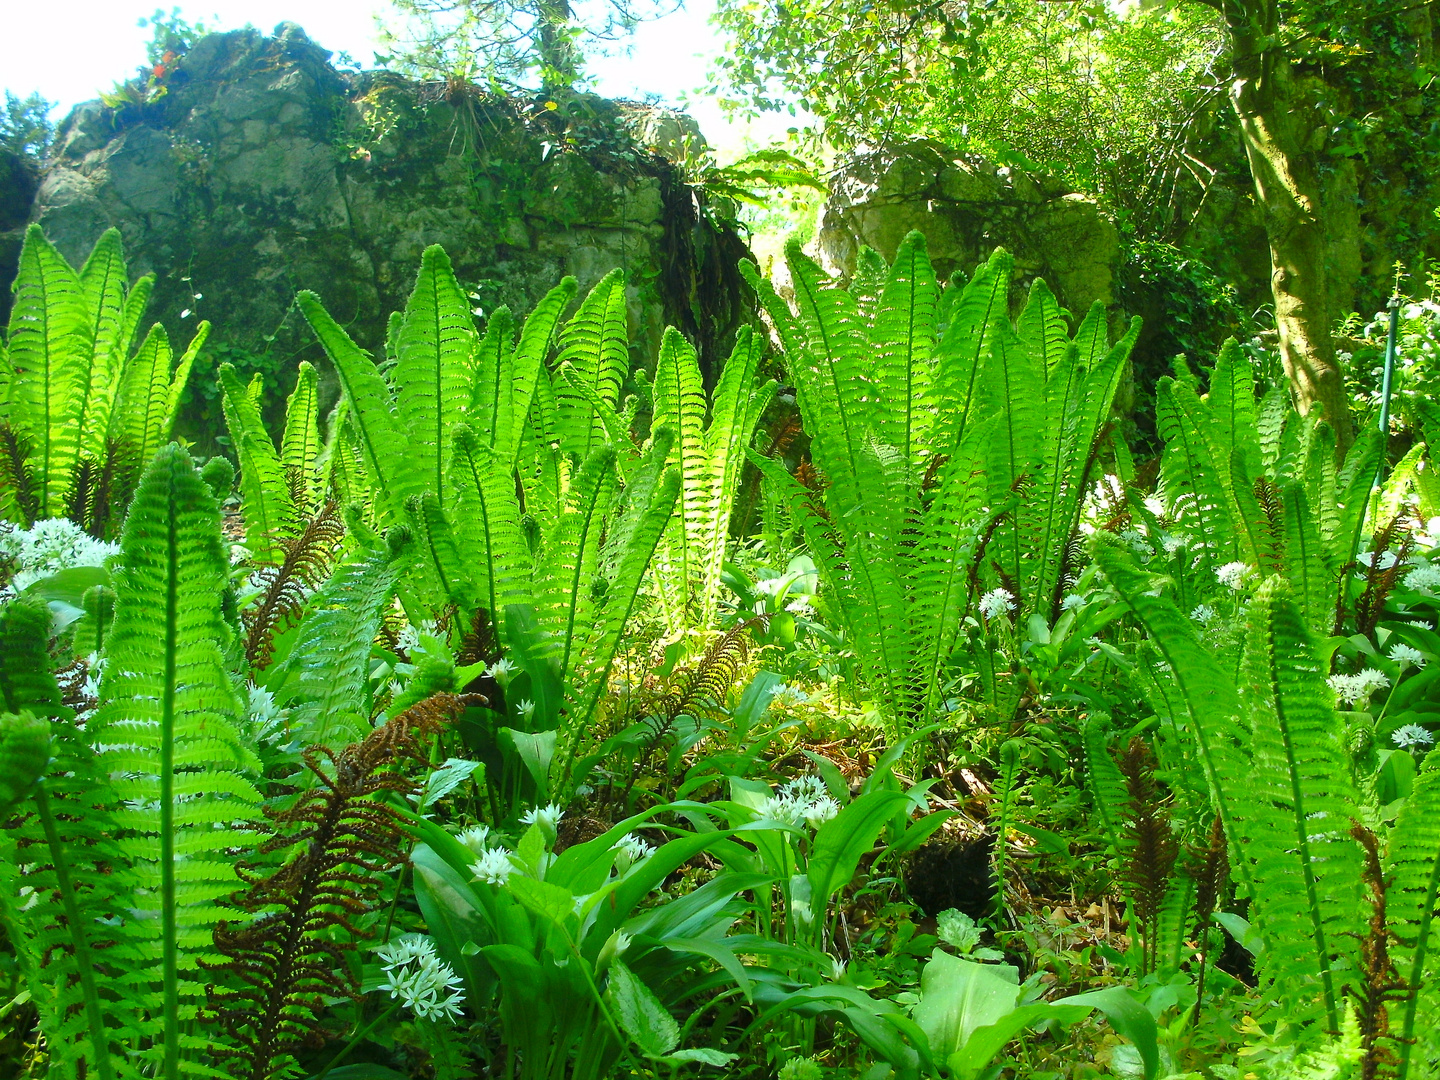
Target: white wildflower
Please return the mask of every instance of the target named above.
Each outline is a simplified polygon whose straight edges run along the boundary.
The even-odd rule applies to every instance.
[[[1216,575],[1220,584],[1233,590],[1239,590],[1243,588],[1245,579],[1251,568],[1248,564],[1242,561],[1235,561],[1223,565],[1216,570]]]
[[[997,588],[983,595],[977,608],[982,616],[988,620],[993,619],[1002,613],[1013,612],[1017,607],[1013,594],[1003,588]]]
[[[502,845],[488,850],[471,866],[471,870],[476,879],[494,885],[504,885],[508,879],[515,871],[511,858],[511,852]]]
[[[831,978],[833,982],[841,982],[845,978],[847,971],[847,962],[831,956]]]
[[[96,652],[91,652],[86,656],[85,661],[87,670],[82,687],[82,697],[98,700],[100,693],[100,685],[107,658]]]
[[[417,934],[407,934],[389,944],[379,947],[374,951],[381,962],[382,970],[388,972],[413,962],[422,962],[435,959],[437,955],[434,945],[427,937]]]
[[[1406,587],[1412,589],[1433,592],[1440,592],[1440,568],[1429,562],[1423,562],[1407,574],[1404,580]]]
[[[38,520],[29,531],[0,525],[0,556],[8,556],[16,568],[9,587],[19,593],[35,582],[65,569],[83,566],[103,566],[106,559],[119,552],[118,545],[96,540],[84,532],[79,526],[62,517]]]
[[[809,614],[811,602],[809,595],[801,595],[796,598],[788,602],[785,606],[784,610],[792,614],[801,615]]]
[[[229,550],[229,562],[232,567],[236,567],[242,565],[250,560],[251,556],[250,550],[243,544],[235,543],[230,545]]]
[[[613,846],[627,867],[640,862],[653,853],[654,847],[632,833],[627,833]]]
[[[815,774],[804,774],[794,778],[782,785],[782,790],[794,798],[813,800],[827,795],[827,789],[822,778]]]
[[[1207,625],[1216,618],[1218,614],[1214,608],[1209,605],[1203,603],[1196,606],[1190,614],[1190,618],[1203,626]]]
[[[289,714],[288,710],[278,707],[275,702],[273,693],[267,688],[251,683],[248,686],[248,709],[249,721],[257,739],[261,741],[269,741],[283,733]]]
[[[1424,669],[1427,659],[1424,653],[1408,645],[1401,643],[1397,643],[1390,648],[1388,655],[1389,659],[1402,667],[1413,666],[1418,669]]]
[[[1367,700],[1376,690],[1390,685],[1389,679],[1384,673],[1374,669],[1367,669],[1355,675],[1339,674],[1331,676],[1326,680],[1340,702],[1352,704]]]
[[[1077,594],[1069,594],[1062,599],[1061,608],[1062,611],[1067,611],[1076,610],[1082,608],[1086,605],[1087,601],[1083,595]]]
[[[1187,544],[1187,539],[1182,535],[1174,534],[1170,534],[1165,536],[1162,542],[1162,547],[1167,554],[1173,555],[1180,551]]]
[[[527,722],[532,719],[535,709],[535,702],[531,699],[524,699],[519,704],[518,708],[523,719]]]
[[[553,803],[541,808],[532,808],[524,813],[521,817],[521,823],[527,825],[539,824],[543,831],[553,838],[556,834],[558,825],[564,814],[563,808],[559,805]]]
[[[490,830],[490,828],[482,823],[459,832],[456,838],[460,844],[476,855],[484,855]]]
[[[515,667],[508,659],[501,658],[488,666],[485,670],[485,675],[501,683],[502,687],[506,684]]]
[[[397,636],[397,651],[408,654],[418,649],[420,645],[420,638],[418,629],[411,624],[407,624]]]
[[[1392,735],[1392,741],[1398,748],[1405,749],[1420,746],[1427,747],[1434,744],[1434,736],[1425,728],[1417,724],[1407,724],[1397,729]]]
[[[840,808],[838,803],[832,798],[827,795],[815,800],[807,805],[802,814],[803,819],[810,828],[817,829],[826,822],[834,818],[838,813]]]
[[[377,950],[387,977],[378,987],[410,1010],[420,1019],[456,1021],[460,1019],[464,996],[461,981],[451,967],[439,959],[432,944],[426,939],[417,935],[408,935],[394,945]]]
[[[1145,554],[1151,551],[1151,547],[1144,533],[1134,528],[1119,532],[1119,537],[1135,554]]]

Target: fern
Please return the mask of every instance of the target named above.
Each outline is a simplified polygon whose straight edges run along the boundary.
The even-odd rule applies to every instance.
[[[1436,980],[1437,930],[1434,916],[1440,897],[1440,756],[1432,752],[1426,759],[1392,831],[1386,847],[1385,871],[1389,880],[1388,899],[1389,926],[1395,940],[1393,958],[1409,992],[1396,1035],[1399,1059],[1398,1080],[1408,1080],[1419,1018],[1433,1015],[1440,1004],[1440,984]]]
[[[393,599],[399,572],[397,557],[411,541],[409,531],[399,527],[383,542],[371,545],[361,544],[334,572],[312,600],[296,632],[294,645],[282,664],[284,678],[279,695],[291,708],[295,735],[303,745],[338,746],[362,737],[370,729],[367,690],[371,649],[382,627],[382,615]]]
[[[239,736],[235,695],[222,656],[230,633],[220,610],[228,569],[221,543],[218,507],[180,446],[172,444],[157,454],[142,479],[122,535],[114,623],[106,643],[107,666],[101,685],[99,710],[87,729],[125,807],[116,817],[126,834],[121,844],[135,879],[139,942],[160,959],[158,971],[136,970],[133,992],[145,996],[161,1019],[164,1036],[152,1055],[162,1077],[173,1080],[180,1074],[182,1057],[192,1059],[209,1044],[188,1031],[204,996],[197,962],[212,957],[207,931],[219,915],[218,901],[235,886],[234,870],[224,850],[237,824],[254,818],[259,797],[247,776],[259,763]]]
[[[319,469],[323,448],[320,437],[318,376],[313,366],[302,360],[298,366],[296,385],[286,403],[286,413],[279,457],[280,466],[286,476],[301,478],[305,495],[304,500],[296,500],[302,510],[308,512],[319,500],[323,489]]]
[[[283,557],[282,541],[293,532],[298,515],[279,455],[265,427],[258,403],[252,398],[231,364],[222,364],[219,370],[224,415],[239,461],[242,512],[246,529],[246,546],[253,561],[259,564],[275,563]]]
[[[300,619],[307,596],[320,586],[329,575],[344,528],[338,505],[332,499],[309,517],[296,535],[278,542],[282,553],[279,563],[259,568],[250,579],[260,591],[255,601],[241,612],[244,635],[243,647],[247,661],[255,671],[268,666],[274,650],[273,637]]]
[[[735,348],[724,367],[709,407],[709,425],[705,426],[706,404],[696,353],[673,327],[665,335],[656,367],[652,425],[667,425],[676,435],[669,459],[680,474],[681,494],[676,515],[657,554],[655,572],[670,634],[677,635],[689,624],[708,628],[714,621],[732,511],[744,463],[744,451],[777,386],[772,379],[756,389],[753,385],[763,346],[748,327],[739,331]]]
[[[563,381],[556,387],[556,406],[561,452],[576,454],[583,462],[597,446],[613,441],[592,401],[613,410],[618,404],[620,389],[630,367],[624,271],[616,268],[604,276],[593,288],[561,332],[556,367],[569,363],[574,371],[575,386]]]
[[[1000,251],[961,289],[941,293],[918,232],[903,241],[882,285],[862,282],[860,294],[840,289],[792,244],[788,251],[797,309],[793,312],[750,266],[743,269],[777,328],[823,490],[823,503],[772,459],[751,456],[807,540],[846,633],[897,732],[935,719],[975,589],[999,585],[1017,594],[1021,609],[1055,619],[1087,484],[1107,430],[1110,408],[1138,327],[1112,348],[1105,334],[1103,309],[1091,312],[1072,342],[1051,294],[1037,283],[1019,331],[1008,322],[1004,298],[1013,261]],[[1003,714],[1017,702],[1012,680],[994,701]]]
[[[109,784],[71,723],[58,717],[61,698],[45,652],[51,615],[44,604],[18,600],[0,608],[0,685],[4,708],[0,721],[0,792],[7,793],[0,814],[21,813],[0,838],[0,916],[40,1016],[40,1025],[51,1051],[51,1067],[63,1076],[82,1076],[89,1069],[106,1078],[133,1073],[112,1063],[112,1044],[130,1038],[135,1002],[116,995],[107,977],[117,963],[134,962],[136,955],[127,942],[128,878],[121,872]],[[33,900],[24,899],[15,871],[24,866],[23,884]]]
[[[360,999],[360,988],[347,958],[348,947],[331,936],[343,932],[351,941],[367,936],[356,920],[377,905],[386,873],[402,863],[400,821],[384,800],[387,793],[409,794],[414,786],[397,767],[405,759],[423,764],[429,751],[421,736],[432,736],[464,709],[462,699],[440,694],[396,715],[365,738],[336,752],[320,747],[306,751],[303,761],[317,782],[286,809],[266,808],[275,834],[257,849],[257,862],[240,867],[247,888],[236,896],[236,905],[253,917],[244,923],[219,922],[214,930],[215,947],[227,960],[202,962],[206,970],[239,984],[234,989],[209,989],[210,1016],[222,1025],[238,1048],[221,1051],[242,1063],[247,1080],[263,1080],[288,1070],[293,1053],[312,1042],[317,1016],[334,998]],[[295,853],[277,869],[267,856],[289,850]]]
[[[179,360],[175,362],[167,333],[159,324],[153,326],[126,368],[119,385],[117,402],[110,426],[111,438],[119,442],[142,469],[169,439],[182,394],[195,358],[209,336],[210,323],[202,322]]]

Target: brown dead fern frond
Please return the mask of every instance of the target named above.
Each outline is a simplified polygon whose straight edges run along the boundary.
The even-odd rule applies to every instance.
[[[256,601],[241,614],[245,631],[244,652],[252,668],[263,669],[273,656],[274,637],[299,618],[307,595],[324,581],[333,564],[337,547],[345,530],[338,503],[330,499],[308,520],[297,535],[276,540],[283,555],[279,563],[261,567],[250,578],[261,591]]]
[[[1128,888],[1142,942],[1142,958],[1145,971],[1154,971],[1158,958],[1158,927],[1161,910],[1179,854],[1179,845],[1172,830],[1165,795],[1155,777],[1155,760],[1148,743],[1138,736],[1131,739],[1116,763],[1125,781],[1127,797],[1121,840],[1121,876]]]
[[[1361,1080],[1377,1080],[1395,1075],[1399,1058],[1392,1046],[1396,1041],[1389,1028],[1388,1003],[1407,999],[1413,991],[1396,969],[1390,956],[1389,947],[1393,937],[1387,919],[1387,894],[1389,882],[1383,871],[1379,840],[1373,831],[1353,821],[1350,833],[1363,850],[1362,879],[1366,887],[1370,914],[1364,935],[1360,935],[1360,983],[1353,991],[1364,1053],[1360,1073]]]
[[[1223,897],[1230,871],[1227,841],[1222,820],[1217,814],[1212,822],[1204,846],[1187,848],[1187,871],[1196,885],[1194,908],[1197,922],[1200,953],[1194,1020],[1198,1022],[1204,998],[1205,975],[1208,958],[1209,931],[1212,918]]]
[[[231,985],[207,988],[207,1020],[220,1024],[235,1046],[217,1052],[236,1059],[241,1067],[234,1075],[252,1080],[269,1080],[297,1051],[324,1043],[317,1017],[335,997],[358,1000],[360,989],[345,955],[354,946],[334,933],[338,930],[351,940],[368,936],[356,920],[379,906],[387,873],[403,862],[399,816],[384,800],[387,794],[408,795],[415,786],[402,767],[407,763],[423,769],[427,754],[421,737],[434,733],[466,707],[462,696],[439,693],[402,712],[362,740],[336,752],[318,745],[304,752],[304,761],[316,782],[287,809],[266,808],[275,834],[259,848],[256,859],[237,868],[247,888],[233,897],[233,904],[254,917],[244,922],[220,921],[214,931],[215,948],[227,960],[203,966]],[[276,869],[270,855],[284,851],[295,853]]]
[[[1369,565],[1366,569],[1365,587],[1355,606],[1355,631],[1366,636],[1372,635],[1383,615],[1388,598],[1402,576],[1410,569],[1408,562],[1414,547],[1414,532],[1403,518],[1398,517],[1376,531],[1372,538]]]

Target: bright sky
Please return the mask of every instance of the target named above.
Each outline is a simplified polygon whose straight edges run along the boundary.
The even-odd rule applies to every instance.
[[[7,0],[4,31],[0,36],[0,86],[23,97],[35,91],[61,106],[56,119],[73,104],[93,98],[130,74],[143,62],[151,31],[136,24],[155,11],[157,0]],[[714,0],[689,0],[686,9],[638,29],[632,56],[596,57],[588,66],[599,79],[597,91],[608,96],[640,98],[652,92],[672,103],[700,88],[719,36],[707,23]],[[361,66],[373,65],[375,14],[389,10],[386,0],[196,0],[182,7],[183,17],[229,30],[251,24],[268,33],[281,21],[295,21],[326,50],[349,52]],[[733,149],[746,133],[759,140],[782,132],[795,121],[777,116],[765,118],[743,130],[729,129],[718,108],[699,98],[687,105],[714,146]]]

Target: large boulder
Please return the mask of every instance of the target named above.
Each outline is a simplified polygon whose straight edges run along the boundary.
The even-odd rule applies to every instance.
[[[38,170],[32,161],[7,149],[0,148],[0,326],[7,322],[12,300],[10,288],[15,278],[25,227],[38,186]]]
[[[137,93],[119,108],[94,102],[77,107],[63,123],[32,216],[70,260],[82,259],[105,227],[120,228],[133,272],[160,275],[149,314],[182,338],[202,318],[215,324],[184,415],[188,433],[202,437],[219,431],[212,367],[225,358],[262,373],[281,391],[296,361],[319,351],[292,302],[298,289],[313,289],[362,347],[381,352],[388,313],[404,306],[425,246],[443,244],[482,316],[503,303],[523,314],[567,273],[587,288],[614,266],[626,269],[636,356],[652,356],[664,325],[673,323],[690,337],[713,372],[746,312],[735,264],[746,252],[736,233],[704,210],[702,196],[685,185],[677,167],[630,135],[637,125],[669,140],[680,130],[675,119],[650,117],[644,108],[583,97],[565,107],[487,97],[469,85],[416,83],[387,72],[340,72],[297,25],[281,24],[272,36],[245,30],[205,37],[163,74],[164,95]]]
[[[889,260],[905,234],[915,228],[926,234],[930,257],[942,278],[958,271],[967,275],[999,246],[1015,256],[1014,300],[1020,303],[1035,277],[1043,277],[1063,304],[1079,317],[1096,301],[1113,308],[1113,282],[1120,251],[1117,229],[1091,200],[1048,178],[1038,178],[957,154],[935,142],[919,141],[859,154],[843,163],[831,181],[816,240],[819,257],[831,272],[847,277],[854,272],[859,247],[868,245]]]

